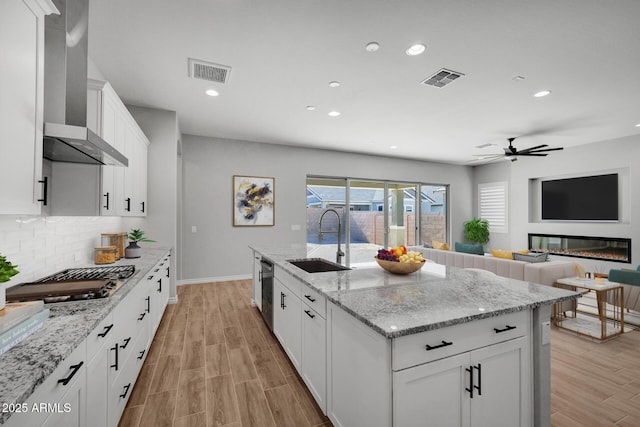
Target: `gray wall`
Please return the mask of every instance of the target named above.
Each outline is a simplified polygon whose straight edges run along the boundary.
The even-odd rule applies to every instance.
[[[306,244],[306,175],[338,176],[387,180],[401,180],[450,185],[451,241],[460,240],[462,236],[462,224],[473,214],[472,199],[473,170],[469,167],[304,148],[184,135],[182,141],[183,153],[182,280],[188,282],[203,279],[231,279],[252,274],[251,255],[248,245],[268,246],[277,245]],[[232,227],[232,175],[275,176],[275,227]],[[300,231],[291,230],[294,225],[300,225]],[[196,232],[192,233],[192,226],[196,226]]]
[[[482,183],[507,180],[509,184],[509,237],[492,235],[488,248],[518,249],[527,247],[527,233],[539,233],[632,238],[632,266],[638,265],[638,257],[640,253],[640,192],[637,187],[640,177],[640,136],[636,135],[618,139],[568,148],[562,151],[554,152],[544,158],[521,158],[516,162],[502,162],[476,167],[473,193],[477,193],[477,185]],[[540,178],[555,178],[621,171],[621,192],[621,221],[616,223],[578,222],[543,222],[539,220],[539,197],[531,187],[530,180]],[[560,259],[580,262],[587,271],[607,272],[611,268],[629,268],[629,264],[556,257]],[[598,203],[598,195],[594,194],[594,203]],[[477,212],[477,204],[474,204],[474,212]]]

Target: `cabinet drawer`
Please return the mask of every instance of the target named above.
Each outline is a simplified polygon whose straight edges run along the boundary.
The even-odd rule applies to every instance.
[[[304,303],[315,311],[319,315],[324,318],[326,318],[326,298],[314,290],[302,283],[300,287],[301,295],[301,299]]]
[[[274,277],[278,280],[299,298],[301,298],[301,288],[302,284],[299,279],[296,278],[284,270],[277,266],[275,266],[274,271]]]
[[[114,330],[115,325],[113,321],[112,313],[109,313],[87,337],[87,360],[91,361],[98,351],[107,351],[102,349],[106,343],[111,343],[115,333]]]
[[[530,311],[519,311],[502,315],[415,334],[393,339],[392,344],[392,369],[395,371],[457,354],[518,337],[527,335],[530,327]]]

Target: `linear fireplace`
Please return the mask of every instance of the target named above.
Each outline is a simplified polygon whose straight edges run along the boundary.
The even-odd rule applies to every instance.
[[[549,234],[536,234],[528,233],[528,243],[529,247],[532,252],[545,252],[556,255],[610,261],[627,263],[631,263],[631,239],[623,238],[592,237],[584,236],[553,235]]]

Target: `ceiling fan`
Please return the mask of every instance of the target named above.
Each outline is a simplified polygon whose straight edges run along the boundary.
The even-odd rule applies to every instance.
[[[536,156],[540,157],[547,156],[549,152],[554,151],[563,150],[563,147],[549,148],[547,144],[539,145],[521,150],[515,149],[517,148],[512,145],[516,138],[512,137],[507,139],[509,146],[504,149],[504,154],[486,155],[474,155],[480,158],[475,160],[485,160],[492,161],[502,159],[504,158],[512,161],[516,161],[518,156]]]

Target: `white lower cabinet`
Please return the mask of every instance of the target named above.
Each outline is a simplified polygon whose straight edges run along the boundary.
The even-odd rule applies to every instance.
[[[306,304],[302,303],[302,325],[301,376],[317,403],[324,413],[326,413],[326,319]]]
[[[302,340],[302,329],[301,320],[302,303],[295,293],[287,287],[276,277],[274,281],[274,287],[273,330],[274,334],[278,339],[295,368],[300,372],[301,362]]]
[[[530,425],[530,406],[528,402],[529,372],[527,337],[521,337],[468,352],[427,363],[393,373],[393,412],[394,426],[422,426],[426,425],[460,427],[464,426],[509,427]]]

